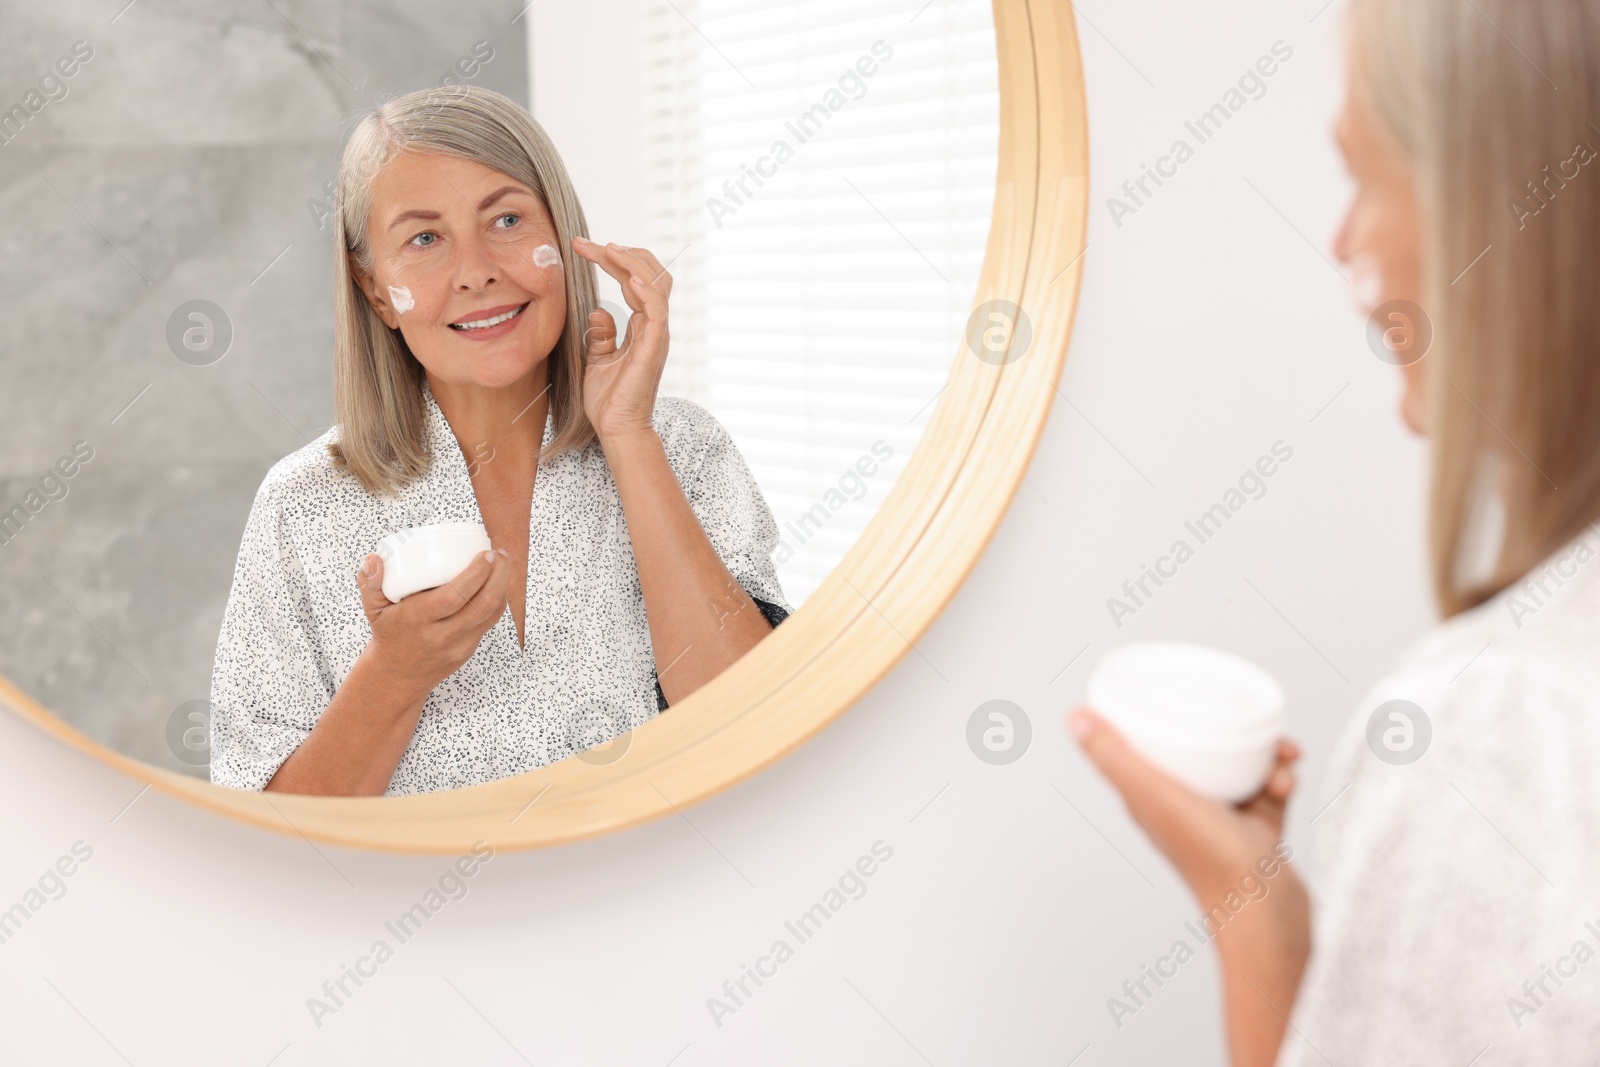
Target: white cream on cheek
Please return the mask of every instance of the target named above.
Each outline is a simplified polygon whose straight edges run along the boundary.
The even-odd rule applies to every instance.
[[[406,313],[416,305],[410,289],[405,286],[389,286],[388,291],[391,301],[397,313]]]
[[[544,269],[552,268],[561,264],[562,260],[560,253],[554,246],[547,244],[541,244],[533,253],[532,260],[535,266]]]

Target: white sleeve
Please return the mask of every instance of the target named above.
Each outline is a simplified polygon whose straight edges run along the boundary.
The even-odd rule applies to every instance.
[[[287,757],[304,741],[334,696],[311,641],[304,574],[271,489],[271,472],[255,497],[246,525],[217,646],[211,684],[211,780],[216,784],[250,790],[262,790]]]
[[[735,580],[752,597],[780,607],[786,613],[793,610],[782,591],[772,556],[780,539],[776,521],[753,475],[726,428],[704,408],[685,400],[677,401],[690,416],[697,456],[686,457],[689,466],[681,480],[687,498],[709,540]]]

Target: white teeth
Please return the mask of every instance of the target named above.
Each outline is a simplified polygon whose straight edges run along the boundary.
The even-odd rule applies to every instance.
[[[459,330],[488,328],[508,320],[519,314],[525,308],[519,307],[502,314],[491,318],[456,324],[451,324],[451,328]]]

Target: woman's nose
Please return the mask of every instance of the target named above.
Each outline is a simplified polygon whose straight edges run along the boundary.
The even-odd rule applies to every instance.
[[[482,238],[474,237],[456,241],[456,261],[454,265],[455,287],[461,291],[480,289],[497,280],[498,272],[492,250]]]

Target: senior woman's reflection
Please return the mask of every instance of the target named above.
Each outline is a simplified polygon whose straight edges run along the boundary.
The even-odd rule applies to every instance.
[[[501,94],[466,86],[401,95],[362,119],[348,140],[335,184],[336,426],[268,471],[247,522],[213,670],[212,781],[234,787],[338,795],[410,794],[482,783],[553,762],[637,726],[734,663],[789,613],[771,558],[778,531],[767,505],[725,429],[696,404],[656,395],[668,347],[669,274],[648,250],[588,242],[584,216],[561,159],[530,114]],[[493,546],[450,583],[391,603],[383,594],[378,540],[394,530],[447,521],[484,522]],[[614,320],[597,306],[595,264],[618,280],[633,315],[620,348]]]

